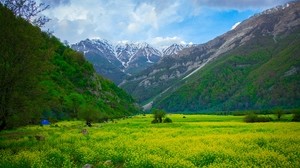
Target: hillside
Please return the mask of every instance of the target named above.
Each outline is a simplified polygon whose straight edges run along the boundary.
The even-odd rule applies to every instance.
[[[274,43],[272,37],[258,38],[254,41],[247,43],[247,45],[238,48],[210,63],[200,70],[182,82],[178,88],[169,90],[153,103],[156,108],[162,108],[169,111],[185,111],[189,112],[204,111],[220,111],[235,110],[258,109],[287,108],[299,108],[300,104],[300,75],[299,71],[300,63],[300,29],[287,37],[281,39]]]
[[[51,35],[43,32],[37,27],[35,27],[21,18],[16,18],[12,12],[0,5],[0,74],[0,94],[1,130],[18,126],[38,123],[43,118],[53,120],[80,118],[88,120],[98,121],[109,118],[120,117],[126,115],[130,115],[138,111],[133,99],[109,80],[97,75],[92,65],[85,60],[82,54],[75,52],[70,48],[63,45],[58,39]]]
[[[299,70],[299,54],[297,46],[299,46],[300,8],[300,2],[296,1],[288,4],[267,10],[244,21],[232,30],[204,44],[194,46],[184,49],[176,54],[165,57],[157,64],[134,76],[128,78],[119,85],[126,90],[142,104],[146,104],[147,109],[152,106],[165,109],[169,111],[200,111],[223,110],[253,109],[259,109],[283,107],[288,108],[299,107]],[[292,74],[283,77],[285,73]],[[281,67],[280,71],[276,68]]]

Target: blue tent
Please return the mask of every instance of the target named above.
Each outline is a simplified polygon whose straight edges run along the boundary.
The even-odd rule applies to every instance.
[[[45,119],[41,121],[41,125],[50,125],[50,122],[47,120]]]

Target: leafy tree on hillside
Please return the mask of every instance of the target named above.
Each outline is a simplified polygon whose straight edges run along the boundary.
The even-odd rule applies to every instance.
[[[84,98],[81,94],[76,93],[72,93],[66,97],[66,105],[67,107],[70,111],[70,117],[75,118],[78,114],[78,113],[80,106],[84,104],[85,103]]]
[[[13,125],[20,125],[27,124],[32,121],[33,118],[40,118],[37,113],[39,106],[35,106],[39,100],[39,96],[41,93],[37,81],[40,80],[40,75],[43,69],[43,64],[47,54],[42,52],[43,43],[43,35],[39,28],[31,26],[28,22],[20,18],[16,19],[12,12],[5,8],[0,3],[0,24],[1,22],[0,31],[0,82],[0,130],[10,127]]]
[[[95,106],[89,105],[83,105],[85,106],[81,106],[78,113],[78,117],[85,120],[87,125],[90,126],[92,126],[91,123],[99,120],[100,116],[100,113]]]
[[[131,115],[139,112],[132,97],[111,82],[97,75],[92,65],[85,60],[83,55],[71,49],[63,44],[55,37],[42,32],[38,27],[33,26],[21,17],[17,17],[8,9],[0,3],[0,88],[0,130],[12,128],[25,125],[39,123],[40,118],[49,118],[56,120],[71,118],[80,118],[88,121],[92,119],[96,121],[103,119],[115,118],[127,115]]]
[[[41,16],[40,13],[45,10],[49,8],[49,5],[45,5],[44,3],[37,4],[34,0],[0,0],[0,4],[1,3],[6,7],[10,9],[16,16],[21,17],[35,25],[41,27],[47,23],[50,19],[44,16]]]

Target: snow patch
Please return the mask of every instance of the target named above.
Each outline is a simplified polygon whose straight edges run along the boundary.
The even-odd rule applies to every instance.
[[[232,26],[231,30],[233,30],[242,22],[238,22],[236,23]]]

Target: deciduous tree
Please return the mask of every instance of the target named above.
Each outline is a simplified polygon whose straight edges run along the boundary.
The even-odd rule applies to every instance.
[[[0,0],[1,3],[12,11],[16,16],[21,17],[35,25],[41,27],[45,25],[50,19],[47,17],[40,14],[42,12],[50,7],[50,6],[43,3],[41,3],[37,4],[34,0]]]

